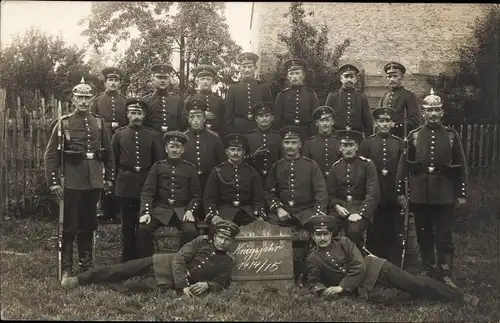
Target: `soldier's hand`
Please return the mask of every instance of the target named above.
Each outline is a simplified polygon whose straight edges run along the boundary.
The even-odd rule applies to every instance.
[[[211,222],[214,226],[215,225],[223,219],[220,216],[216,215],[212,218]]]
[[[205,111],[205,115],[206,119],[215,119],[215,117],[216,117],[214,113],[210,111]]]
[[[255,156],[264,155],[268,153],[269,151],[269,149],[264,147],[266,146],[264,145],[261,146],[252,154],[255,158]]]
[[[149,224],[151,220],[151,215],[147,213],[140,217],[139,222],[140,223],[142,223]]]
[[[408,206],[408,204],[406,199],[404,195],[399,195],[397,198],[397,200],[400,206],[404,209],[406,209]]]
[[[467,204],[467,202],[466,198],[462,198],[460,197],[458,198],[457,198],[455,202],[455,206],[457,209]]]
[[[360,214],[354,213],[349,215],[348,219],[350,222],[354,222],[358,221],[362,219],[362,216],[358,215]]]
[[[349,211],[345,208],[338,204],[336,204],[335,207],[336,212],[340,215],[338,216],[345,217],[349,215]]]
[[[331,286],[324,290],[323,295],[326,296],[334,296],[335,294],[339,294],[343,292],[344,289],[340,286]]]
[[[109,191],[112,187],[113,185],[112,181],[105,181],[104,184],[104,189],[105,191]]]
[[[279,220],[283,222],[289,219],[290,219],[290,215],[286,210],[282,208],[278,208],[277,210],[277,214],[279,218]]]
[[[183,221],[186,222],[195,222],[195,219],[192,211],[191,210],[187,210],[189,211],[186,211],[183,217]]]
[[[195,296],[194,295],[191,290],[191,288],[189,285],[188,287],[184,287],[183,289],[183,293],[189,297],[191,298]]]
[[[200,295],[207,291],[209,286],[207,282],[199,282],[191,286],[191,292],[195,295]]]
[[[62,200],[64,197],[63,190],[61,186],[59,185],[52,185],[54,186],[50,186],[50,188],[49,188],[52,195],[54,195],[57,199]]]

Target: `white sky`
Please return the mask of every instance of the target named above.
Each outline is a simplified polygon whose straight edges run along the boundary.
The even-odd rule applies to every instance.
[[[84,18],[90,14],[91,2],[61,1],[22,1],[0,0],[1,17],[0,42],[2,48],[11,43],[13,36],[17,33],[24,35],[25,31],[32,26],[50,35],[61,35],[67,43],[82,46],[86,44],[86,38],[80,35],[83,29],[77,24],[80,19]],[[250,32],[249,28],[251,8],[251,2],[226,2],[226,13],[227,21],[231,35],[238,45],[242,46],[244,50],[250,50]]]

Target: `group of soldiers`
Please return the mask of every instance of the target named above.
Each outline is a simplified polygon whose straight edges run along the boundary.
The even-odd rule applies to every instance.
[[[194,71],[198,92],[184,101],[167,91],[173,69],[170,64],[156,64],[151,69],[151,78],[156,91],[142,98],[122,96],[118,90],[124,72],[114,67],[102,70],[107,91],[93,97],[91,87],[83,82],[72,89],[74,112],[61,117],[61,129],[54,127],[45,154],[46,175],[51,191],[65,202],[62,248],[63,286],[125,280],[129,289],[164,286],[182,291],[190,296],[227,287],[230,282],[231,260],[226,251],[240,227],[260,219],[272,224],[310,232],[309,241],[293,241],[295,282],[326,296],[345,293],[373,295],[375,286],[403,291],[405,295],[445,299],[463,298],[463,294],[452,281],[453,255],[452,231],[455,207],[466,203],[467,167],[460,138],[455,131],[442,125],[443,108],[440,97],[432,93],[424,99],[422,107],[414,94],[402,86],[406,67],[394,61],[384,67],[391,89],[381,98],[379,108],[370,109],[367,97],[355,87],[359,70],[349,63],[340,68],[341,89],[330,94],[322,107],[314,91],[303,84],[308,65],[301,59],[290,59],[285,64],[290,86],[279,93],[273,103],[269,87],[254,77],[258,55],[245,52],[238,57],[241,81],[230,86],[224,100],[211,92],[217,72],[210,64],[199,65]],[[99,198],[114,196],[119,206],[121,222],[122,263],[111,267],[92,268],[92,236],[97,227],[97,206]],[[414,276],[399,268],[398,238],[401,234],[401,211],[409,208],[413,211],[424,271],[422,275]],[[179,228],[181,249],[174,255],[154,254],[153,233],[163,225]],[[73,243],[76,236],[78,246],[79,276],[73,276]],[[210,236],[200,235],[197,224],[208,223]],[[65,187],[60,186],[60,163],[64,163]],[[404,189],[405,180],[410,185],[409,196]],[[336,237],[343,228],[347,237]],[[58,142],[58,130],[62,133],[63,142]]]

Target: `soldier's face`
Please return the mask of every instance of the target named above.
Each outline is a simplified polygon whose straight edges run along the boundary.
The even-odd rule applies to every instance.
[[[164,90],[169,86],[171,82],[171,78],[170,75],[166,74],[154,74],[152,78],[152,82],[155,87],[155,88],[159,89]]]
[[[240,71],[242,78],[246,79],[247,78],[253,78],[255,77],[256,65],[253,63],[246,63],[240,65]]]
[[[325,117],[320,119],[316,121],[316,124],[319,130],[322,134],[327,134],[331,132],[334,125],[334,118],[331,116],[327,117]]]
[[[356,74],[352,73],[343,73],[340,78],[341,82],[345,88],[353,88],[357,82],[357,78]]]
[[[424,111],[424,116],[427,123],[432,124],[436,124],[440,123],[442,118],[444,114],[444,110],[440,107],[433,107],[431,108],[424,108],[423,113]]]
[[[129,121],[129,124],[134,125],[141,125],[144,118],[144,114],[142,110],[132,110],[127,112],[127,116]]]
[[[205,118],[205,113],[202,111],[198,111],[194,112],[190,112],[188,116],[188,121],[191,128],[192,129],[196,130],[200,130],[204,128]]]
[[[169,158],[174,159],[179,159],[181,158],[184,151],[184,147],[181,143],[175,142],[168,142],[165,146],[166,152]]]
[[[298,138],[289,138],[283,140],[282,146],[285,152],[288,156],[293,157],[297,155],[300,151],[300,149],[302,146],[301,140]]]
[[[212,87],[214,82],[213,77],[207,76],[201,76],[196,78],[196,83],[199,91],[211,91]]]
[[[342,155],[345,159],[349,159],[355,157],[358,149],[358,147],[357,143],[353,142],[341,142],[340,146],[340,150],[342,154]]]
[[[332,238],[332,233],[329,231],[317,231],[313,232],[312,237],[315,243],[319,248],[323,248],[327,247],[331,244]]]
[[[242,161],[245,153],[244,149],[240,147],[233,146],[229,146],[226,150],[226,153],[230,161],[234,163],[238,163]]]
[[[385,134],[389,133],[394,126],[394,122],[390,119],[380,118],[382,119],[376,119],[375,121],[375,125],[378,132]]]
[[[389,83],[390,88],[395,88],[401,86],[403,79],[403,75],[400,70],[392,72],[391,72],[387,74],[386,78]]]
[[[91,97],[89,96],[73,95],[71,101],[72,99],[72,103],[76,108],[77,110],[82,111],[88,111],[90,102],[91,101]]]
[[[288,79],[291,85],[300,85],[304,84],[305,74],[303,70],[301,69],[297,70],[295,70],[289,71],[287,75],[288,77]]]
[[[223,251],[227,251],[234,240],[234,239],[218,232],[217,231],[214,235],[214,247],[218,250]]]
[[[121,83],[119,78],[113,76],[106,78],[105,86],[106,90],[111,91],[117,91],[120,86],[120,82]]]
[[[255,118],[256,122],[259,127],[260,128],[265,130],[269,129],[274,119],[274,117],[271,112],[268,112],[264,113],[260,113],[255,116]]]

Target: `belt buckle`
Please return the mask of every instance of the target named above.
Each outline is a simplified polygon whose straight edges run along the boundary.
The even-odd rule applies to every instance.
[[[263,170],[262,173],[265,177],[266,176],[268,172],[266,171],[268,170]]]
[[[135,166],[134,168],[136,172],[140,172],[141,168],[140,166]]]
[[[300,120],[299,119],[295,119],[294,122],[296,125],[300,124]]]
[[[288,203],[290,207],[293,207],[295,204],[295,202],[293,201],[289,201]]]
[[[352,196],[351,195],[347,195],[346,198],[347,198],[347,202],[352,202]]]
[[[200,174],[204,173],[200,170],[198,170],[197,174],[198,172],[198,175],[202,175]]]
[[[161,131],[163,132],[167,132],[168,130],[168,126],[161,126]]]
[[[248,115],[247,113],[247,118],[249,121],[253,120],[253,114],[249,113]]]
[[[116,128],[120,125],[119,124],[118,122],[112,122],[112,128]]]
[[[175,200],[171,199],[168,199],[168,204],[172,206],[173,205],[175,204]]]
[[[388,174],[388,170],[386,169],[382,169],[381,173],[382,173],[383,176],[386,176]]]
[[[328,176],[329,175],[329,171],[325,171],[325,176]]]
[[[233,200],[233,206],[238,207],[240,205],[240,201],[235,200],[234,202]]]
[[[435,169],[435,167],[431,167],[433,166],[429,167],[428,166],[428,171],[430,174],[434,173]]]
[[[86,159],[94,159],[94,153],[86,153]]]
[[[346,126],[346,130],[351,130],[351,127],[350,126]]]
[[[211,129],[212,128],[212,124],[210,123],[206,123],[206,125],[207,129]]]

